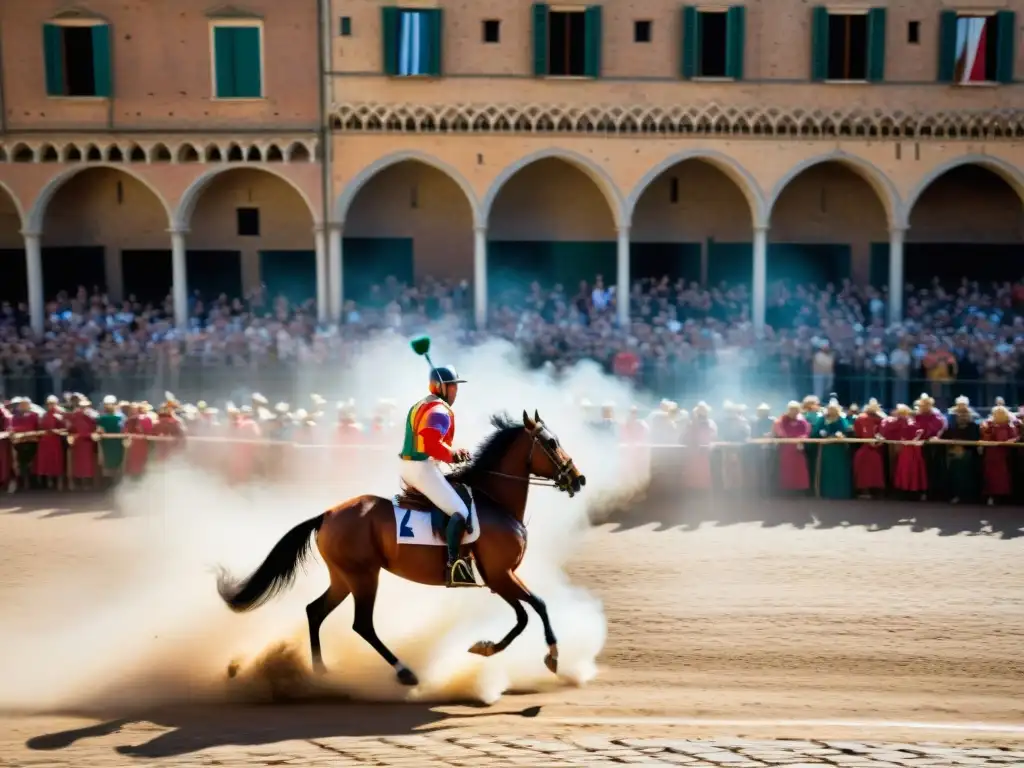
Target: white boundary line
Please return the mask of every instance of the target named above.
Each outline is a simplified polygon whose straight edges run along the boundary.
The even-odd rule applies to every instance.
[[[1009,733],[1024,735],[1024,725],[973,723],[936,723],[877,720],[781,719],[712,719],[661,717],[556,717],[542,719],[546,722],[567,725],[650,726],[725,727],[826,727],[868,729],[873,728],[973,732]]]

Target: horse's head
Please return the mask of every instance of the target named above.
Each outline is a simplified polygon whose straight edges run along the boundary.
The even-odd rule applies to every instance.
[[[532,475],[551,480],[559,490],[566,492],[571,497],[578,493],[585,484],[586,479],[575,466],[572,459],[561,446],[557,437],[544,423],[536,410],[532,419],[524,409],[523,416],[524,429],[533,440],[528,460],[528,469]]]

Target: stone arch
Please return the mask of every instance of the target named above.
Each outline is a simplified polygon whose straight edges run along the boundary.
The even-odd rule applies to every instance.
[[[603,194],[610,208],[615,226],[620,227],[629,222],[625,217],[625,205],[620,192],[608,173],[592,160],[574,151],[555,147],[540,150],[520,158],[502,170],[491,185],[481,202],[479,209],[481,222],[486,225],[494,203],[505,184],[520,171],[537,162],[547,159],[556,159],[561,160],[575,167],[589,177]]]
[[[67,181],[78,174],[98,168],[109,168],[133,178],[149,190],[160,203],[166,213],[169,225],[173,220],[172,211],[165,198],[145,177],[132,170],[129,166],[110,163],[93,163],[87,166],[80,166],[68,169],[56,175],[41,189],[24,220],[26,230],[30,232],[42,232],[47,207],[55,194]]]
[[[740,164],[728,156],[715,150],[697,149],[677,153],[667,158],[648,171],[634,187],[626,199],[624,210],[626,222],[631,222],[637,204],[648,187],[665,172],[684,162],[692,160],[704,162],[719,170],[734,182],[746,199],[750,208],[752,226],[756,228],[765,226],[768,218],[768,210],[760,186],[751,174]]]
[[[19,230],[23,229],[28,230],[25,213],[20,200],[9,186],[0,179],[0,198],[5,197],[9,199],[13,205],[17,216]]]
[[[78,146],[74,143],[70,143],[62,148],[62,158],[63,162],[79,162],[83,159],[83,155]]]
[[[206,187],[217,177],[223,174],[241,170],[247,170],[270,175],[280,179],[297,192],[307,207],[312,217],[314,224],[319,223],[320,217],[317,210],[312,204],[304,190],[291,179],[276,169],[263,166],[241,165],[227,165],[207,171],[197,178],[185,191],[182,195],[178,205],[171,218],[172,228],[183,231],[187,230],[196,206]]]
[[[193,144],[186,142],[179,146],[176,153],[176,158],[178,163],[195,163],[200,161],[200,155]]]
[[[886,214],[888,222],[891,227],[905,226],[904,210],[898,192],[889,177],[871,162],[838,150],[833,152],[806,159],[792,168],[777,183],[766,200],[766,223],[770,221],[770,217],[779,198],[789,184],[806,171],[821,164],[833,162],[846,166],[867,182],[875,192]]]
[[[389,167],[408,161],[418,162],[435,169],[448,177],[460,187],[470,206],[475,226],[486,220],[479,217],[479,205],[475,194],[470,184],[460,172],[451,166],[427,154],[412,150],[396,152],[379,159],[362,170],[345,185],[335,202],[333,210],[336,221],[343,224],[354,199],[362,188],[379,173]]]
[[[948,161],[939,165],[928,172],[921,178],[908,195],[904,209],[906,222],[909,223],[910,214],[922,194],[936,181],[951,170],[968,165],[976,165],[992,171],[1003,179],[1018,195],[1024,205],[1024,173],[1018,167],[999,158],[977,154],[968,154]]]

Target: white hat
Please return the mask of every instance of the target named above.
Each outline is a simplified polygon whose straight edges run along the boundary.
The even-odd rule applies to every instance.
[[[117,405],[118,401],[117,397],[113,395],[108,395],[103,398],[103,405],[106,406]]]

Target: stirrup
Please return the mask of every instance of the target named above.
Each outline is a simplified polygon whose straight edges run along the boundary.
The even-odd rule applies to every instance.
[[[452,588],[463,587],[477,587],[476,581],[468,564],[465,558],[458,558],[447,566],[446,573],[446,587]]]

